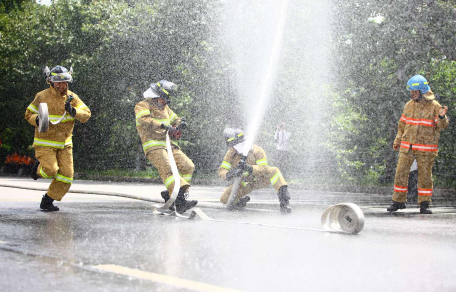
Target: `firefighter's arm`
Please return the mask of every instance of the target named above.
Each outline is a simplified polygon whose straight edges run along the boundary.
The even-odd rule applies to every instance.
[[[76,96],[75,98],[71,103],[73,107],[76,111],[76,115],[73,117],[78,120],[82,123],[86,123],[89,119],[91,116],[91,112],[87,105],[84,104],[80,98]]]
[[[32,125],[37,127],[36,120],[38,116],[39,99],[38,94],[33,101],[27,108],[25,114],[25,119]]]
[[[223,179],[223,180],[227,180],[226,174],[232,169],[231,159],[232,155],[230,155],[230,152],[232,151],[228,151],[225,156],[221,165],[218,169],[218,173],[219,177]]]
[[[181,118],[176,115],[172,110],[168,108],[168,113],[169,117],[170,125],[174,126],[178,126],[181,122]]]
[[[447,115],[448,107],[446,106],[440,106],[439,104],[438,111],[437,122],[437,126],[439,130],[443,130],[446,129],[449,125],[449,121]]]
[[[401,142],[402,137],[405,129],[406,124],[404,121],[404,115],[405,109],[398,123],[398,131],[395,139],[393,143],[393,149],[395,150],[399,150]]]
[[[149,103],[146,101],[142,101],[135,105],[135,112],[136,126],[140,126],[143,127],[148,128],[152,127],[154,131],[159,131],[161,126],[161,121],[159,120],[153,119],[149,106]]]
[[[260,147],[256,146],[254,146],[254,154],[256,165],[252,165],[253,172],[251,173],[255,176],[263,172],[268,170],[268,166],[266,154],[264,150]]]

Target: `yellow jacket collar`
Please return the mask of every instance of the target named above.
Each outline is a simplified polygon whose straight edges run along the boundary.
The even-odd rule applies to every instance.
[[[432,90],[429,90],[429,91],[423,94],[423,96],[426,100],[431,101],[435,99],[434,92],[433,94]]]

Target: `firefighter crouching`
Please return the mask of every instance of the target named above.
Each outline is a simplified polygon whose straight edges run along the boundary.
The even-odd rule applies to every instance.
[[[276,189],[280,205],[280,209],[282,213],[286,213],[291,212],[291,208],[288,206],[290,198],[287,188],[287,184],[280,171],[277,167],[272,167],[268,166],[266,154],[264,150],[259,145],[253,145],[246,158],[244,164],[242,160],[242,154],[245,142],[245,138],[242,130],[238,129],[227,128],[224,132],[226,144],[229,148],[218,171],[218,175],[223,179],[229,181],[236,177],[241,177],[241,182],[234,201],[229,208],[233,210],[243,210],[250,199],[250,197],[246,195],[255,190],[265,188],[270,184]],[[228,203],[233,185],[230,185],[224,192],[220,198],[220,202],[224,204]]]
[[[174,83],[164,80],[151,84],[150,88],[142,94],[145,99],[135,105],[136,126],[142,142],[143,149],[147,158],[157,169],[162,181],[167,189],[160,194],[166,202],[169,199],[174,187],[175,181],[171,168],[166,146],[166,134],[176,138],[180,135],[180,129],[184,129],[187,126],[185,120],[180,118],[170,109],[168,105],[171,99],[176,93],[176,86]],[[181,150],[179,146],[173,142],[172,145],[172,151],[169,155],[173,155],[180,175],[180,188],[175,203],[176,212],[183,213],[197,204],[197,200],[187,200],[190,183],[194,169],[194,164]]]
[[[407,82],[407,89],[411,95],[411,100],[406,103],[403,113],[398,123],[398,132],[395,140],[393,144],[393,148],[400,151],[398,163],[395,178],[393,200],[393,204],[386,210],[392,212],[406,208],[407,191],[410,168],[416,158],[418,168],[418,202],[421,214],[433,214],[429,208],[433,191],[432,168],[435,158],[438,152],[438,143],[441,131],[448,127],[449,123],[447,116],[448,107],[442,107],[435,99],[435,97],[428,84],[427,80],[422,75],[416,75]]]
[[[34,144],[36,160],[31,172],[31,176],[35,180],[39,178],[52,179],[51,183],[46,194],[42,198],[40,208],[45,211],[59,211],[58,207],[53,205],[54,200],[60,201],[70,188],[72,183],[74,171],[73,167],[72,140],[73,127],[76,119],[83,123],[87,122],[91,115],[91,113],[89,109],[76,94],[68,89],[68,83],[72,81],[72,68],[69,72],[65,67],[57,66],[50,70],[45,67],[46,81],[51,86],[47,89],[37,93],[33,101],[27,108],[25,114],[25,118],[31,125],[35,126]],[[66,112],[66,116],[57,124],[50,123],[46,132],[40,132],[38,128],[40,124],[39,114],[38,110],[41,103],[47,103],[49,121],[56,121]]]

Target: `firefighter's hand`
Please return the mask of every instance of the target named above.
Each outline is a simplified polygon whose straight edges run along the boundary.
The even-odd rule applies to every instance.
[[[180,131],[181,130],[185,130],[187,127],[187,123],[185,118],[182,118],[180,122],[178,127]]]
[[[439,117],[444,118],[447,113],[448,109],[448,107],[446,106],[442,106],[439,110]]]
[[[245,163],[244,168],[243,170],[246,171],[250,174],[254,173],[253,172],[253,167],[250,165],[246,164]]]
[[[232,168],[226,175],[226,180],[229,181],[234,178],[237,177],[241,177],[244,170],[240,168]]]
[[[170,125],[165,125],[163,122],[160,127],[160,128],[165,129],[170,135],[174,135],[172,134],[176,131],[176,127],[175,129],[174,127]]]
[[[65,110],[69,113],[71,117],[74,117],[76,114],[76,110],[75,108],[71,106],[71,101],[69,98],[65,103]]]
[[[39,116],[37,116],[35,122],[36,120],[36,124],[38,128],[39,126]]]
[[[400,143],[393,143],[393,149],[397,151],[398,151],[400,147]]]
[[[236,169],[232,169],[234,168],[230,169],[228,173],[226,175],[226,180],[229,181],[235,177]]]
[[[161,123],[160,127],[161,129],[165,129],[167,132],[171,132],[172,130],[172,126],[164,124],[165,123]]]

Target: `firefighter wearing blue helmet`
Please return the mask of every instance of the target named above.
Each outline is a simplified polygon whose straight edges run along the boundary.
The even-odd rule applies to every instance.
[[[438,152],[438,143],[441,131],[448,127],[449,123],[447,116],[448,106],[442,106],[437,102],[426,78],[420,75],[414,75],[407,83],[406,89],[410,92],[411,100],[407,102],[398,123],[398,132],[395,140],[393,144],[393,149],[400,151],[395,178],[393,200],[393,204],[386,210],[392,212],[406,208],[408,181],[411,166],[416,158],[418,168],[418,203],[420,207],[420,213],[425,214],[432,214],[432,211],[429,209],[433,192],[432,169],[433,164]]]

